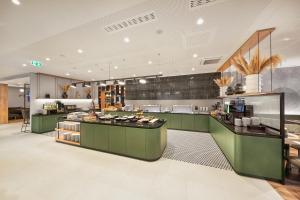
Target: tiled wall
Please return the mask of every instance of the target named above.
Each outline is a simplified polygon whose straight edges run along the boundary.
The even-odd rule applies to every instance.
[[[215,84],[213,80],[220,77],[220,73],[207,73],[205,74],[199,74],[179,76],[167,77],[163,77],[152,79],[147,79],[147,84],[140,84],[138,80],[126,81],[126,99],[129,100],[176,100],[199,99],[216,99],[219,95],[219,87]]]

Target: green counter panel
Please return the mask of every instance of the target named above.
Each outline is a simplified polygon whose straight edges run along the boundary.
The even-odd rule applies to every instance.
[[[106,151],[110,150],[109,149],[109,126],[105,125],[98,125],[94,127],[94,142],[92,148],[99,150]]]
[[[55,130],[57,122],[58,122],[58,118],[65,115],[66,114],[59,114],[55,115],[33,115],[32,118],[31,127],[31,131],[34,133],[43,133],[53,131]]]
[[[117,154],[125,154],[126,152],[126,132],[124,128],[123,127],[111,126],[109,128],[109,151],[110,151]]]
[[[169,117],[170,122],[169,123],[169,128],[172,129],[176,129],[181,130],[182,125],[181,122],[181,115],[177,114],[170,114]]]
[[[144,116],[152,116],[157,117],[157,118],[166,120],[166,127],[169,129],[184,130],[189,131],[204,132],[208,132],[208,123],[209,115],[193,114],[170,113],[146,113],[148,112],[144,113]],[[107,113],[116,115],[120,116],[133,114],[133,112],[119,111],[117,112],[111,111],[109,112],[105,112]]]
[[[209,130],[211,134],[225,155],[227,159],[228,159],[232,166],[234,166],[234,162],[235,142],[235,134],[226,128],[221,124],[214,119],[212,118],[210,118],[209,123]]]
[[[180,115],[181,121],[181,127],[178,129],[187,130],[191,130],[191,131],[195,130],[194,123],[194,115],[188,114],[182,114]]]
[[[141,158],[145,158],[146,156],[146,134],[145,129],[133,128],[126,127],[126,139],[127,155],[130,155],[134,157]]]
[[[205,132],[209,132],[209,116],[207,115],[194,115],[194,131]]]
[[[274,179],[281,180],[282,178],[282,148],[281,140],[277,138],[256,137],[250,136],[244,136],[236,135],[235,146],[235,162],[236,170],[245,174],[249,174],[253,176],[262,177],[266,177]]]
[[[254,136],[240,135],[232,132],[215,119],[211,117],[209,119],[209,128],[212,135],[218,145],[228,160],[235,171],[240,174],[250,176],[278,180],[283,181],[283,170],[282,142],[280,138],[275,138]]]
[[[119,126],[104,125],[89,123],[81,123],[81,140],[80,145],[84,147],[102,151],[109,152],[150,161],[159,159],[161,156],[166,146],[167,142],[167,130],[165,124],[159,128],[147,129],[149,128],[135,128]]]

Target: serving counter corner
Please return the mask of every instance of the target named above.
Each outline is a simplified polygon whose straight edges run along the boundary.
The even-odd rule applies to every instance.
[[[136,125],[132,123],[127,123],[107,121],[100,121],[92,122],[80,121],[80,142],[77,146],[116,154],[135,158],[148,161],[154,161],[159,159],[162,155],[166,146],[167,142],[167,129],[164,121],[156,122],[153,125],[145,124]],[[56,142],[65,142],[62,140],[57,138]]]
[[[208,114],[186,114],[164,113],[146,113],[144,114],[154,116],[163,120],[153,125],[107,121],[100,121],[92,122],[80,121],[80,142],[75,144],[63,140],[59,138],[56,139],[57,142],[63,142],[87,148],[126,156],[148,161],[153,161],[159,159],[162,155],[167,144],[167,129],[187,130],[197,132],[201,135],[201,132],[210,133],[229,162],[236,173],[247,176],[284,182],[284,177],[283,138],[279,136],[270,135],[262,133],[240,132],[221,121]],[[33,129],[37,132],[45,132],[54,130],[57,120],[63,115],[43,116],[33,116]],[[119,116],[131,114],[129,112],[109,112]]]
[[[284,180],[284,169],[283,146],[283,139],[279,136],[272,136],[265,134],[245,134],[237,132],[231,129],[225,124],[221,121],[211,116],[210,115],[209,122],[209,129],[212,136],[227,159],[236,173],[247,176],[283,182]]]

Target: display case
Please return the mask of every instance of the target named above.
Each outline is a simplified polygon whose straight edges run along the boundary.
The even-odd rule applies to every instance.
[[[172,113],[188,113],[192,114],[193,112],[193,106],[191,105],[173,105],[172,108]]]

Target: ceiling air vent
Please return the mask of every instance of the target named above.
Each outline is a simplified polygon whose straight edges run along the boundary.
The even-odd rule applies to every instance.
[[[203,58],[200,62],[201,65],[205,65],[216,64],[220,62],[221,58],[222,57],[214,57],[212,58]]]
[[[118,31],[124,30],[131,27],[151,22],[156,20],[157,18],[157,17],[154,11],[146,13],[142,14],[141,14],[137,16],[126,19],[109,25],[104,27],[105,31],[109,33],[112,33]]]
[[[227,1],[225,0],[189,0],[189,6],[191,9],[196,8],[207,6],[222,2]]]

